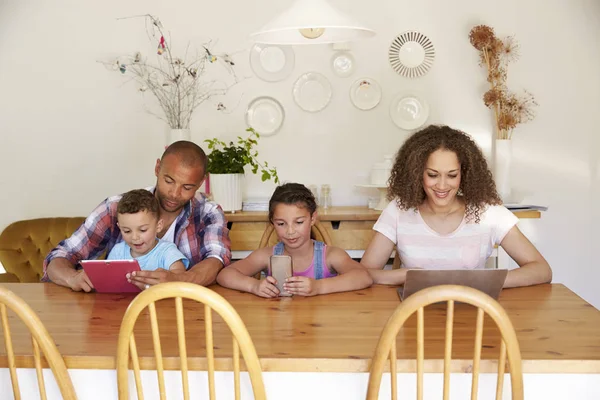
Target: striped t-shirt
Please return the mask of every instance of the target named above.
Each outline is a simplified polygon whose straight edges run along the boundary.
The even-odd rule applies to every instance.
[[[489,206],[480,216],[480,223],[468,222],[464,219],[454,232],[443,235],[436,232],[427,225],[418,210],[411,209],[406,211],[398,208],[396,202],[392,201],[381,214],[373,229],[388,238],[395,244],[400,255],[402,266],[408,268],[441,269],[467,269],[484,268],[486,261],[491,254],[495,246],[500,244],[505,236],[518,221],[517,217],[503,206]]]

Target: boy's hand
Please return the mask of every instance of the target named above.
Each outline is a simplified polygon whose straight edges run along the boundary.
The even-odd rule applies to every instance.
[[[265,279],[257,281],[252,292],[256,295],[262,297],[268,298],[279,297],[279,291],[276,286],[277,282],[272,276],[265,277]]]
[[[150,286],[165,282],[176,281],[177,273],[173,272],[160,268],[153,271],[134,271],[125,275],[129,282],[135,285],[142,290]]]
[[[319,294],[319,290],[320,286],[318,281],[314,279],[306,277],[298,276],[295,276],[287,278],[284,284],[284,289],[289,292],[295,295],[306,296],[313,296]]]

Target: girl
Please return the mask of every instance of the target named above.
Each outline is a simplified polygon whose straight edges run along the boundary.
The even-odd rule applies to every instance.
[[[357,262],[351,259],[344,250],[311,239],[310,234],[317,217],[316,211],[317,207],[315,199],[311,191],[302,184],[288,183],[276,188],[269,202],[269,220],[273,224],[280,242],[274,246],[258,249],[245,258],[223,269],[217,277],[217,282],[222,286],[252,293],[258,296],[270,298],[278,296],[277,282],[271,275],[262,280],[254,279],[254,275],[268,268],[271,255],[288,255],[292,257],[293,267],[293,276],[285,280],[284,289],[292,294],[306,296],[362,289],[372,285],[372,279],[366,269]]]
[[[516,226],[518,218],[503,206],[485,159],[480,149],[467,134],[446,126],[430,126],[409,137],[398,152],[389,182],[388,197],[391,201],[373,228],[376,232],[361,261],[369,270],[375,283],[390,284],[404,284],[407,268],[444,269],[469,268],[483,268],[494,247],[500,245],[521,268],[509,271],[503,287],[524,286],[551,282],[552,272],[546,260]],[[404,267],[396,270],[381,270],[388,260],[395,247]]]

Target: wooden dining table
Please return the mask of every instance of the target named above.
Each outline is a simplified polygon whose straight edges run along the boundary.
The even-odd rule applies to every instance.
[[[364,290],[305,298],[301,297],[266,299],[214,285],[210,287],[231,303],[247,326],[264,371],[295,372],[367,372],[381,332],[387,320],[400,302],[395,287],[377,285]],[[502,290],[499,300],[513,323],[520,345],[524,373],[555,373],[600,374],[600,312],[560,283]],[[55,341],[69,369],[114,369],[118,334],[122,317],[134,294],[110,294],[73,292],[69,289],[48,283],[4,284],[26,301],[38,315]],[[464,303],[455,306],[452,372],[471,372],[476,312]],[[444,352],[445,304],[436,304],[425,308],[425,372],[442,372]],[[204,334],[204,310],[200,304],[186,301],[184,305],[186,335],[190,369],[206,370]],[[174,300],[161,300],[157,305],[164,361],[166,369],[177,369],[179,365],[174,307]],[[398,372],[416,372],[416,318],[411,318],[397,337]],[[14,314],[9,314],[17,367],[34,368],[30,335]],[[231,371],[231,334],[222,320],[215,316],[213,329],[217,370]],[[500,336],[491,319],[485,319],[481,367],[481,372],[496,372]],[[135,332],[142,369],[156,369],[148,316],[145,312],[137,322]],[[5,349],[0,348],[0,368],[7,368],[7,359]]]

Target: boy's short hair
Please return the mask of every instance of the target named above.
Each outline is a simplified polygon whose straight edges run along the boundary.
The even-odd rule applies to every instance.
[[[296,183],[286,183],[276,188],[269,202],[269,221],[272,222],[275,209],[278,204],[295,205],[302,208],[306,208],[312,216],[317,209],[317,203],[312,191],[302,184]]]
[[[151,213],[158,217],[159,211],[159,204],[157,198],[150,191],[143,189],[137,189],[124,193],[117,206],[117,214],[132,214],[144,211]]]

